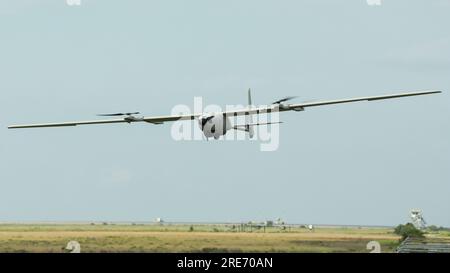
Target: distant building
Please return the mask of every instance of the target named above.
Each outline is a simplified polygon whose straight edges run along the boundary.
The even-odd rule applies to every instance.
[[[159,224],[163,224],[164,222],[162,218],[158,217],[159,218],[156,218],[155,222]]]

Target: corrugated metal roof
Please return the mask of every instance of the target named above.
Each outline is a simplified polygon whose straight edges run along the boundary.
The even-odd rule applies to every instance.
[[[406,238],[397,249],[397,253],[450,253],[450,241],[439,240],[435,239],[423,238]]]

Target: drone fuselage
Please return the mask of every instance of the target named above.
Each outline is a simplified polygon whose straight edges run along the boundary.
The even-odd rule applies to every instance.
[[[230,119],[221,113],[216,114],[204,114],[198,118],[199,126],[206,138],[215,137],[213,138],[217,139],[221,136],[226,134],[228,130],[233,129],[231,124]]]

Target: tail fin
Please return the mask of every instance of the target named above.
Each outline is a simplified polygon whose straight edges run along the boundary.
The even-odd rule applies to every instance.
[[[241,125],[236,125],[232,127],[235,130],[243,131],[249,133],[249,137],[253,139],[254,133],[254,127],[264,125],[279,124],[283,122],[271,122],[257,123],[253,123],[252,115],[247,114],[246,116],[246,120],[245,124]],[[253,108],[251,96],[251,91],[249,88],[248,93],[248,105],[247,109],[250,110]]]
[[[249,137],[252,138],[253,138],[254,134],[253,121],[252,115],[246,115],[246,130],[249,134]],[[248,92],[248,109],[250,110],[252,107],[251,90],[249,87]]]

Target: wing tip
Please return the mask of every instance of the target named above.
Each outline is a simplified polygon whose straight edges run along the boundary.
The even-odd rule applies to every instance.
[[[14,129],[21,128],[21,126],[17,125],[10,125],[6,128],[9,129]]]

